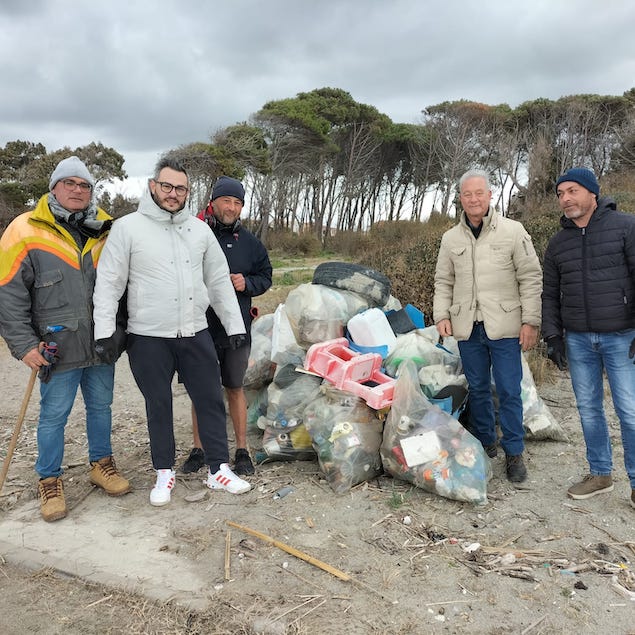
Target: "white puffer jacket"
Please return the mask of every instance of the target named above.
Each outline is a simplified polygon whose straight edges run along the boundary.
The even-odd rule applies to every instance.
[[[139,335],[168,338],[190,337],[207,327],[206,310],[211,304],[229,335],[245,333],[245,328],[234,289],[230,279],[226,258],[209,226],[184,210],[174,214],[159,208],[147,190],[140,202],[137,211],[115,221],[98,263],[94,297],[95,340],[113,335],[119,299],[127,288],[128,332]]]

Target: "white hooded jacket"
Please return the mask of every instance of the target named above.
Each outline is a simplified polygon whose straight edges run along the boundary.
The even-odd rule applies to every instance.
[[[245,333],[245,328],[225,257],[213,233],[207,224],[183,210],[174,214],[162,209],[156,204],[147,190],[140,202],[137,211],[115,221],[97,265],[97,277],[94,293],[95,340],[110,337],[115,331],[115,321],[119,300],[127,288],[128,332],[132,334],[165,338],[190,337],[207,327],[206,310],[211,304],[229,335]]]

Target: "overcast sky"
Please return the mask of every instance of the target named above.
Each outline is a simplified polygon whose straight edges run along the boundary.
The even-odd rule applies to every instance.
[[[130,177],[147,177],[160,153],[185,143],[208,140],[216,130],[246,120],[268,102],[326,86],[347,90],[356,101],[372,105],[396,122],[418,123],[424,108],[447,100],[468,99],[490,104],[506,103],[512,106],[540,97],[555,99],[565,95],[584,93],[619,95],[635,85],[635,1],[627,0],[245,0],[0,0],[0,146],[17,139],[43,143],[49,151],[99,141],[118,150],[126,159],[125,167]]]

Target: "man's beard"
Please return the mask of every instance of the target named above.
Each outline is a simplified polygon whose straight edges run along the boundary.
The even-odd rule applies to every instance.
[[[183,202],[179,208],[175,210],[169,209],[163,206],[160,202],[151,191],[151,196],[156,205],[160,208],[172,214],[178,213],[179,212],[185,208],[186,202],[186,201]]]

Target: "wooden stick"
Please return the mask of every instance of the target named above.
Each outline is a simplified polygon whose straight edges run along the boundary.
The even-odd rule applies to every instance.
[[[546,615],[543,615],[543,616],[539,618],[527,627],[521,632],[521,635],[526,635],[532,630],[540,624],[546,617]]]
[[[286,552],[315,566],[345,581],[350,581],[351,577],[347,574],[326,563],[323,562],[307,554],[256,530],[238,524],[228,520],[225,522],[230,526],[245,532],[273,545]]]
[[[228,530],[226,535],[225,550],[225,568],[224,566],[225,574],[225,579],[226,581],[230,580],[230,559],[231,537],[231,530]]]
[[[26,389],[16,424],[13,433],[0,474],[0,492],[2,490],[12,457],[15,450],[25,416],[38,372],[37,368],[32,370]]]

